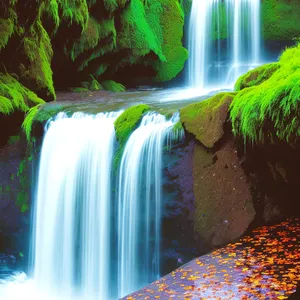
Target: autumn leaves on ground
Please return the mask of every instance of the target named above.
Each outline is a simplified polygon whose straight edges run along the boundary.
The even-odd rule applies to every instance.
[[[277,225],[261,227],[253,231],[250,236],[246,236],[239,241],[197,259],[174,271],[170,274],[139,291],[123,299],[131,300],[144,299],[216,299],[220,300],[229,299],[286,299],[296,291],[297,285],[300,279],[300,246],[299,242],[300,232],[300,219],[290,220]]]

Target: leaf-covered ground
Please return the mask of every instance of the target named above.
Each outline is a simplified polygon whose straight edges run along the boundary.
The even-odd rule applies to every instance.
[[[277,225],[260,227],[252,232],[251,236],[246,236],[239,241],[194,260],[141,290],[125,298],[126,300],[147,299],[217,299],[221,300],[228,299],[287,299],[289,295],[295,292],[298,283],[300,279],[300,245],[299,241],[300,233],[300,219],[290,220]]]

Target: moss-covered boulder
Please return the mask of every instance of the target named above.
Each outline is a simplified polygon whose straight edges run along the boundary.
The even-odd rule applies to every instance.
[[[242,90],[242,89],[258,85],[269,79],[273,74],[276,71],[281,67],[278,63],[269,63],[271,64],[266,64],[254,69],[243,75],[239,78],[235,85],[235,90],[238,91]]]
[[[117,152],[115,155],[115,162],[114,160],[115,167],[117,167],[121,159],[122,154],[127,141],[131,134],[137,126],[142,117],[144,113],[148,111],[150,108],[149,106],[144,104],[134,106],[130,107],[123,112],[116,120],[114,124],[115,125],[116,137],[119,143],[119,147]]]
[[[230,117],[232,121],[233,129],[234,133],[244,137],[244,139],[252,143],[262,143],[266,141],[271,142],[278,140],[284,141],[290,143],[294,143],[298,141],[300,134],[300,110],[299,106],[300,94],[300,42],[296,46],[288,49],[282,54],[278,63],[274,69],[271,68],[271,72],[267,73],[266,70],[270,70],[270,65],[266,67],[261,67],[257,70],[253,70],[238,80],[238,88],[240,88],[242,83],[256,73],[267,74],[262,80],[256,80],[251,87],[246,88],[238,92],[231,104],[230,109]]]
[[[228,109],[230,104],[235,97],[235,93],[220,93],[207,100],[193,104],[192,104],[180,110],[180,119],[184,127],[187,131],[191,133],[206,147],[211,148],[221,139],[224,133],[224,125],[227,119],[228,115]]]

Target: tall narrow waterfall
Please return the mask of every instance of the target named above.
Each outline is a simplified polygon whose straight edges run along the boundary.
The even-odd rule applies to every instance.
[[[119,189],[119,198],[118,202],[119,212],[118,218],[119,222],[118,230],[119,236],[119,297],[122,297],[159,278],[160,272],[160,258],[161,214],[162,164],[162,156],[164,148],[173,134],[172,126],[179,120],[178,116],[174,116],[171,120],[167,120],[165,116],[154,113],[149,113],[143,119],[138,129],[134,131],[126,145],[122,159],[120,168]]]
[[[190,53],[188,83],[190,87],[202,90],[216,88],[222,88],[231,87],[238,77],[242,74],[260,63],[261,29],[260,12],[260,0],[193,0],[189,29],[189,51]]]
[[[55,120],[50,123],[49,128],[45,136],[42,148],[39,175],[37,201],[35,213],[35,224],[34,228],[35,236],[33,243],[34,257],[34,266],[33,275],[36,286],[48,295],[53,295],[53,299],[110,299],[110,258],[111,250],[110,245],[111,223],[110,219],[111,209],[111,171],[114,142],[114,121],[116,117],[115,113],[100,114],[93,116],[77,113],[70,118],[61,112]]]

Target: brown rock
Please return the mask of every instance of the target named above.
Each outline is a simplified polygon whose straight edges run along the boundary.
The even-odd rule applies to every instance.
[[[195,203],[195,217],[194,224],[196,233],[200,242],[205,244],[209,248],[220,246],[239,238],[246,230],[255,217],[255,211],[253,206],[250,188],[243,170],[240,165],[232,138],[219,150],[214,154],[209,152],[201,145],[196,145],[194,152],[194,164],[193,168]]]

